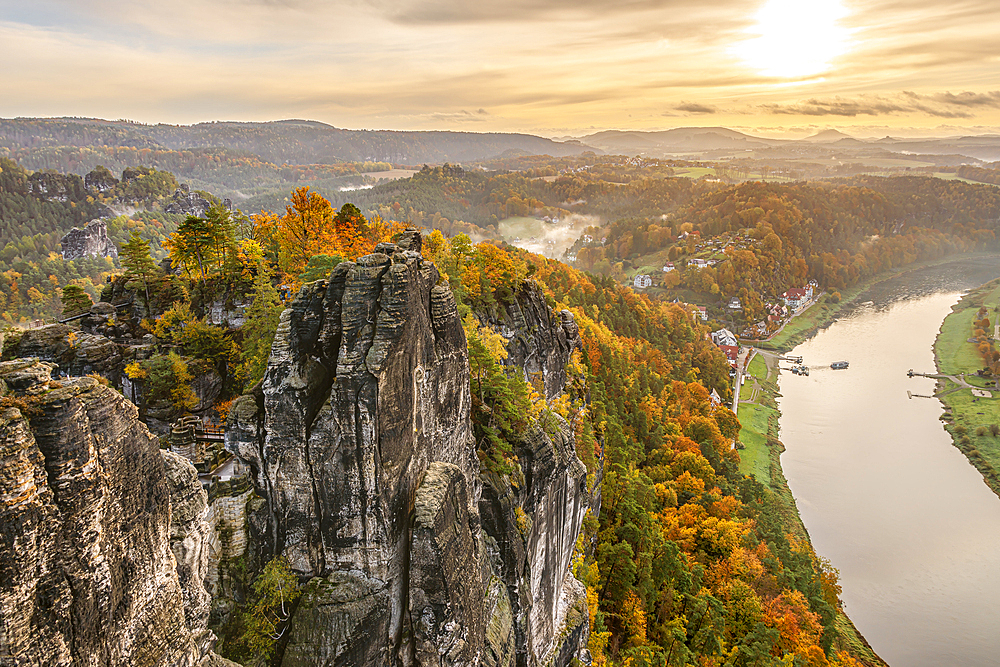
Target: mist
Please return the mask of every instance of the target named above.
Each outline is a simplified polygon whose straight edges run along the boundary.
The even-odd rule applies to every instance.
[[[551,223],[535,218],[510,218],[500,221],[499,228],[501,237],[510,244],[553,259],[561,259],[583,233],[584,229],[590,226],[599,226],[603,223],[598,216],[578,214],[571,214]]]

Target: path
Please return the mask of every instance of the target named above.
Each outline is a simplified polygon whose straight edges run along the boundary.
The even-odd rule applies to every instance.
[[[935,379],[947,379],[959,386],[945,391],[935,393],[932,397],[941,397],[964,389],[968,389],[972,390],[973,394],[979,397],[991,397],[992,393],[986,388],[970,384],[965,379],[966,373],[961,373],[957,375],[952,375],[936,373],[935,374],[921,373],[910,371],[911,377],[925,377]]]

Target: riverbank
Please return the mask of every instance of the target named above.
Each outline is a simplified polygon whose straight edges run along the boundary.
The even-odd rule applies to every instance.
[[[973,323],[980,308],[986,307],[990,321],[990,345],[996,350],[995,334],[1000,305],[1000,279],[985,284],[964,296],[944,320],[934,344],[935,363],[939,374],[955,376],[964,375],[962,385],[947,379],[938,379],[935,395],[946,407],[942,419],[956,446],[982,475],[985,482],[996,495],[1000,496],[1000,393],[993,382],[975,373],[985,365],[973,336]],[[980,388],[973,396],[973,390],[963,385]]]
[[[738,404],[738,415],[741,425],[739,440],[743,448],[739,450],[741,474],[752,476],[770,490],[780,500],[784,528],[791,534],[812,546],[808,533],[798,511],[794,498],[781,468],[780,457],[785,448],[778,438],[780,413],[775,399],[780,396],[778,389],[778,357],[765,353],[757,353],[747,367],[747,384],[743,389],[746,397]],[[875,653],[841,608],[836,618],[835,627],[838,635],[833,644],[835,650],[847,652],[870,667],[885,667],[886,663]]]
[[[905,274],[924,269],[962,261],[1000,256],[994,253],[968,253],[959,255],[950,255],[939,259],[911,264],[881,273],[850,288],[841,291],[841,299],[835,303],[830,300],[830,295],[820,296],[814,304],[793,319],[771,340],[753,344],[758,348],[781,352],[787,352],[811,337],[816,331],[829,325],[846,308],[850,306],[865,292],[880,283]]]

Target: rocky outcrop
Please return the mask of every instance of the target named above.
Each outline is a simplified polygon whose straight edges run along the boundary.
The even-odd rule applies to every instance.
[[[73,227],[61,240],[62,256],[64,260],[72,260],[87,257],[118,257],[118,246],[107,236],[107,221],[103,219],[95,219],[88,223],[82,228]]]
[[[52,365],[35,359],[0,363],[0,383],[10,400],[0,414],[0,615],[3,629],[0,654],[10,656],[16,665],[219,665],[221,660],[209,651],[212,638],[203,625],[204,590],[199,588],[198,543],[203,534],[204,493],[192,481],[190,466],[168,457],[168,475],[156,441],[138,420],[137,410],[116,392],[88,377],[51,381]],[[172,546],[176,547],[182,574],[178,573]]]
[[[10,355],[17,358],[37,357],[42,360],[58,364],[61,373],[79,376],[96,373],[108,378],[115,385],[119,384],[129,347],[117,343],[104,336],[80,332],[64,324],[53,324],[34,329],[26,330],[10,351]],[[99,306],[109,304],[95,304],[95,308]]]
[[[479,313],[480,321],[500,333],[507,341],[508,358],[504,361],[508,367],[524,374],[526,380],[532,382],[534,378],[540,378],[544,383],[546,398],[552,399],[561,394],[566,384],[565,366],[573,349],[581,346],[578,327],[570,311],[564,310],[556,315],[546,302],[545,297],[537,285],[530,281],[524,281],[514,300],[500,305],[497,313]]]
[[[164,207],[164,212],[172,214],[191,215],[200,217],[204,215],[213,204],[196,192],[192,192],[187,184],[181,184],[175,191],[168,202]]]
[[[328,279],[305,285],[281,318],[265,378],[254,395],[241,398],[231,412],[226,445],[250,465],[263,506],[247,520],[259,563],[281,554],[308,584],[290,622],[282,665],[564,665],[577,655],[588,634],[585,595],[568,568],[587,503],[586,470],[576,457],[568,427],[555,421],[552,436],[540,429],[518,447],[524,473],[516,490],[507,477],[481,476],[470,421],[469,373],[465,339],[453,296],[433,265],[421,259],[419,233],[410,230],[397,244],[381,244],[372,255],[338,265]],[[529,296],[513,336],[524,342],[525,358],[536,359],[553,396],[560,394],[575,330],[571,319],[553,317],[537,288],[524,287]]]

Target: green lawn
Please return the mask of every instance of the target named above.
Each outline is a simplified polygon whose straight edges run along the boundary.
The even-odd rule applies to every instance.
[[[983,475],[988,485],[1000,496],[1000,437],[991,436],[988,429],[991,424],[1000,424],[1000,393],[993,389],[994,398],[977,398],[966,388],[942,396],[943,402],[951,409],[951,422],[947,427],[956,445]],[[994,321],[998,314],[995,309],[1000,300],[1000,282],[992,282],[968,294],[945,319],[934,345],[939,372],[951,375],[963,373],[973,374],[984,365],[974,343],[967,342],[973,335],[972,323],[981,304],[990,310],[990,319]],[[986,387],[986,381],[973,375],[966,380],[972,385]],[[947,379],[942,389],[946,392],[959,386]],[[987,428],[985,435],[976,435],[978,428]]]
[[[747,369],[748,373],[754,377],[762,380],[766,380],[768,375],[767,365],[762,355],[756,354],[751,361]]]
[[[741,473],[754,476],[760,483],[770,486],[771,482],[770,471],[770,455],[767,443],[768,417],[775,410],[761,405],[741,403],[738,407],[738,417],[742,426],[739,437],[745,448],[739,452],[741,461],[740,466]]]
[[[697,179],[705,175],[715,176],[715,169],[711,167],[688,167],[684,168],[675,168],[674,176]]]
[[[966,372],[975,371],[983,366],[975,344],[967,341],[972,335],[972,322],[976,313],[976,308],[965,308],[949,315],[944,321],[940,332],[935,342],[934,348],[938,360],[940,372],[951,375]]]

